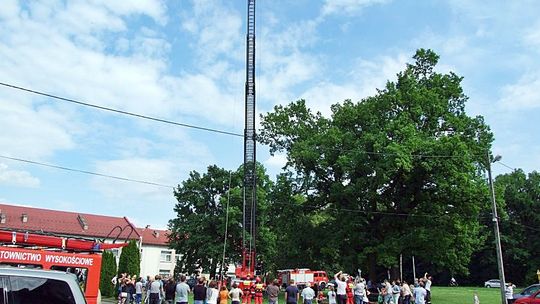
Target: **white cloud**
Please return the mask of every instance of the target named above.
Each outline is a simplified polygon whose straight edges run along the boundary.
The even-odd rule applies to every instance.
[[[168,21],[167,19],[166,12],[167,8],[164,2],[160,0],[148,0],[126,1],[93,0],[94,3],[102,5],[106,7],[111,11],[117,14],[125,16],[129,15],[140,14],[144,14],[149,16],[159,23],[163,25]]]
[[[351,83],[346,84],[324,83],[319,83],[302,94],[299,98],[305,99],[308,106],[315,112],[320,112],[323,116],[330,117],[331,113],[330,106],[337,103],[340,103],[347,99],[350,99],[354,101],[358,101],[362,95],[360,88]]]
[[[264,163],[266,168],[270,171],[281,171],[282,168],[286,165],[287,159],[287,155],[283,154],[280,154],[276,153],[275,155],[267,157],[269,158],[264,161]]]
[[[540,107],[540,96],[537,94],[540,90],[540,73],[536,72],[529,72],[524,75],[514,84],[504,86],[502,90],[502,96],[498,103],[504,108],[514,110],[525,109],[531,109]]]
[[[6,1],[2,1],[2,8],[0,11],[0,20],[3,19],[9,19],[15,16],[19,13],[19,9],[18,5],[17,0],[4,0]]]
[[[40,180],[29,173],[29,172],[21,170],[11,169],[5,163],[0,163],[0,184],[12,186],[29,187],[38,187],[40,184]]]
[[[325,3],[322,9],[322,14],[325,15],[335,14],[337,13],[354,14],[360,12],[361,10],[367,7],[378,4],[384,4],[390,1],[388,0],[325,0]]]
[[[98,161],[96,164],[96,172],[102,174],[118,176],[131,179],[151,182],[173,186],[178,179],[179,173],[175,170],[177,167],[174,163],[161,159],[128,158],[124,159],[105,161]],[[147,200],[151,198],[157,201],[171,198],[172,188],[161,187],[153,185],[148,185],[121,181],[117,181],[108,178],[94,177],[91,183],[94,188],[109,198],[118,199],[127,203],[125,197],[139,197],[140,201]]]
[[[232,9],[218,1],[210,0],[198,0],[193,2],[193,11],[183,13],[181,24],[182,29],[190,33],[197,40],[192,46],[204,64],[214,61],[219,54],[230,58],[236,58],[241,60],[243,54],[242,50],[244,45],[243,40],[242,17],[238,11]]]
[[[42,106],[33,108],[28,106],[24,99],[12,94],[6,94],[0,90],[0,129],[3,133],[0,137],[0,145],[4,154],[16,157],[28,158],[36,160],[51,156],[57,150],[71,149],[75,147],[73,136],[78,127],[60,113],[46,106]]]
[[[378,89],[383,89],[388,80],[395,80],[398,72],[404,69],[408,58],[403,52],[393,57],[391,56],[381,56],[371,60],[359,58],[349,73],[348,81],[342,83],[328,82],[330,81],[322,82],[313,86],[298,97],[305,99],[310,108],[321,113],[325,116],[329,117],[331,113],[330,106],[336,103],[342,102],[347,99],[351,99],[354,103],[364,98],[376,94]]]
[[[526,30],[524,34],[523,40],[526,45],[531,47],[537,50],[540,48],[540,21],[535,24]]]

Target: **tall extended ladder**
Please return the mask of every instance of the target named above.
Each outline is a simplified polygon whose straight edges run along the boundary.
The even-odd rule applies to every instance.
[[[255,120],[256,111],[255,108],[255,0],[248,0],[247,19],[246,56],[246,71],[245,94],[245,118],[244,141],[244,191],[243,214],[243,268],[251,273],[254,273],[256,248],[255,241],[257,232],[256,225],[257,198],[256,195],[256,143]]]

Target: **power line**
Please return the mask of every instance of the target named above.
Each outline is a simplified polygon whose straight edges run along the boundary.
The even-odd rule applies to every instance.
[[[98,105],[82,101],[51,94],[39,91],[2,82],[0,82],[2,86],[34,94],[47,97],[58,100],[106,111],[153,121],[189,128],[216,133],[238,137],[243,137],[243,134],[227,131],[182,123],[164,119],[152,117],[147,115],[140,114]],[[393,156],[401,156],[401,154],[384,152],[375,152],[353,149],[334,149],[330,148],[330,150],[345,152],[349,152],[356,151],[370,155]],[[408,156],[419,158],[462,158],[464,155],[438,155],[416,154],[408,154]]]
[[[97,109],[134,117],[158,122],[178,126],[227,135],[238,137],[243,137],[243,134],[227,131],[178,122],[149,116],[98,105],[82,101],[64,97],[14,85],[8,83],[0,82],[2,86],[34,94],[51,98],[57,100],[63,101]],[[400,156],[403,154],[384,152],[375,152],[358,149],[341,149],[329,148],[329,150],[344,152],[351,152],[356,151],[370,155],[393,156]],[[439,155],[417,154],[408,154],[408,156],[418,158],[444,158],[448,159],[453,158],[462,158],[464,155]]]
[[[89,103],[73,99],[63,97],[30,89],[6,83],[0,81],[0,85],[10,88],[30,93],[47,97],[54,99],[68,102],[88,107],[130,116],[154,121],[188,128],[228,135],[232,136],[243,137],[242,134],[210,128],[204,127],[183,123],[173,121],[149,116],[112,108]]]
[[[302,204],[300,205],[296,205],[293,207],[300,207],[304,209],[309,208],[313,209],[330,210],[350,212],[354,213],[358,213],[368,215],[372,214],[383,215],[404,217],[429,218],[440,218],[449,214],[438,215],[430,214],[419,214],[403,213],[391,212],[377,211],[373,211],[354,209],[341,208],[337,207],[323,206],[318,206],[306,204]],[[273,202],[270,204],[287,205],[291,205],[290,203],[280,202]],[[482,216],[459,216],[465,218],[482,218]],[[484,217],[487,218],[492,218],[490,217]]]
[[[156,186],[168,188],[175,188],[175,186],[168,185],[152,182],[142,180],[138,180],[129,178],[110,175],[99,173],[83,170],[72,168],[51,164],[44,163],[30,160],[0,155],[0,158],[16,161],[47,167],[52,168],[91,175],[103,177],[120,180],[124,181],[137,183]]]

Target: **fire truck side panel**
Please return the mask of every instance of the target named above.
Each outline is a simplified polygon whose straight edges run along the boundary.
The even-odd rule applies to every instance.
[[[21,265],[30,265],[37,266],[44,269],[65,269],[69,268],[73,270],[76,268],[82,269],[86,269],[86,275],[85,280],[84,293],[88,304],[93,304],[97,303],[97,299],[99,286],[101,266],[101,255],[97,254],[83,254],[69,253],[50,251],[0,246],[0,264]]]

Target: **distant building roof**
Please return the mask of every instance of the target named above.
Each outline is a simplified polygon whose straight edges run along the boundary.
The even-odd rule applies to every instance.
[[[137,231],[136,227],[125,217],[116,217],[54,210],[4,204],[0,204],[0,229],[4,228],[31,231],[39,231],[67,235],[96,238],[105,238],[110,234],[110,238],[116,238],[121,228],[123,230],[118,239],[121,240],[126,239],[129,235],[129,239],[139,239],[140,235]]]
[[[141,235],[143,244],[163,246],[168,246],[169,241],[168,236],[170,235],[170,231],[166,230],[153,229],[148,226],[145,228],[137,228],[139,235]]]

